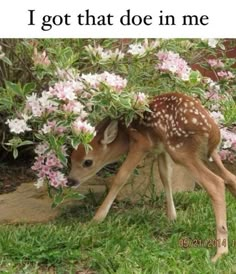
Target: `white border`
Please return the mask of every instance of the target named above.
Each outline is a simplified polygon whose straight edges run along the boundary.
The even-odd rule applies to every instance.
[[[160,1],[150,0],[143,1],[135,0],[85,0],[81,1],[71,0],[62,1],[46,0],[7,0],[0,3],[0,37],[5,38],[90,38],[138,38],[145,37],[150,38],[154,37],[159,38],[178,38],[176,37],[191,38],[197,37],[206,38],[236,38],[236,33],[235,0],[220,1],[202,0],[158,0]],[[79,26],[77,23],[77,14],[84,14],[86,9],[96,16],[103,15],[106,17],[109,14],[114,15],[113,21],[113,26]],[[43,15],[59,15],[63,16],[66,14],[71,15],[71,26],[55,26],[49,31],[45,31],[41,30],[42,22]],[[127,9],[130,9],[131,14],[143,16],[148,15],[152,15],[152,25],[148,26],[143,25],[135,26],[122,26],[119,20],[121,16],[125,14]],[[181,26],[182,16],[186,14],[197,15],[207,15],[210,23],[206,26]],[[158,25],[158,19],[161,9],[165,15],[169,14],[175,16],[176,22],[176,26],[162,26]],[[29,26],[29,9],[35,10],[35,26]]]

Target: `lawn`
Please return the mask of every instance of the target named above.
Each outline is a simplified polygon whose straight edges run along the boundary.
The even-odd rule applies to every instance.
[[[207,240],[213,240],[215,235],[215,223],[210,201],[204,191],[199,190],[195,192],[174,194],[178,216],[176,222],[168,222],[165,213],[165,203],[164,194],[154,201],[144,202],[134,205],[127,203],[116,203],[113,207],[107,218],[103,223],[95,224],[89,221],[94,213],[95,207],[90,199],[84,201],[84,205],[65,208],[62,215],[55,221],[47,224],[27,225],[0,225],[0,250],[1,254],[0,267],[0,273],[62,273],[82,273],[93,274],[98,273],[105,274],[118,273],[122,274],[187,273],[226,273],[236,273],[236,201],[231,195],[227,194],[229,242],[229,254],[225,256],[215,264],[210,263],[210,257],[215,253],[215,248],[197,247],[185,248],[180,245],[182,239]]]

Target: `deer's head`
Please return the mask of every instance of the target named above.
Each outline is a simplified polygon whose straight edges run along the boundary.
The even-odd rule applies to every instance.
[[[114,162],[118,160],[120,156],[124,154],[128,151],[129,139],[126,128],[117,121],[111,121],[106,119],[98,125],[96,129],[96,135],[90,144],[92,149],[86,153],[83,145],[79,145],[77,149],[72,152],[71,159],[71,169],[69,175],[68,182],[68,186],[78,187],[82,183],[86,181],[93,176],[106,165]]]

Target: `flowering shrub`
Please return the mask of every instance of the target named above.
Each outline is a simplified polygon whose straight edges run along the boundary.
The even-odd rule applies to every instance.
[[[13,137],[5,144],[12,150],[16,158],[19,146],[32,144],[36,145],[35,152],[35,162],[32,168],[37,174],[38,178],[36,186],[41,187],[45,181],[51,187],[61,190],[66,184],[67,157],[71,149],[83,144],[88,151],[90,142],[96,134],[94,125],[107,116],[116,119],[123,117],[128,126],[136,116],[141,116],[144,111],[148,110],[149,99],[156,95],[166,92],[174,91],[183,92],[200,98],[202,102],[209,110],[213,118],[219,123],[222,133],[222,142],[220,154],[223,160],[236,161],[236,140],[235,75],[234,60],[226,56],[225,51],[224,41],[214,39],[204,40],[198,39],[186,40],[176,39],[164,40],[160,39],[154,40],[145,39],[138,41],[97,40],[93,41],[87,40],[78,41],[81,50],[76,49],[78,44],[67,45],[68,41],[61,40],[55,52],[53,45],[59,42],[53,40],[21,41],[26,47],[29,53],[31,65],[30,69],[35,83],[16,84],[5,80],[5,86],[2,90],[0,104],[0,111],[7,112],[6,122]],[[203,76],[200,71],[191,68],[194,63],[209,70],[215,75],[213,79]],[[7,56],[0,47],[0,59]]]

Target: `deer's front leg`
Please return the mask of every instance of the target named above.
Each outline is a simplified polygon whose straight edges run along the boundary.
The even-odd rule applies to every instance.
[[[121,189],[127,181],[132,172],[145,155],[150,146],[149,140],[144,136],[135,130],[130,130],[130,144],[129,151],[125,160],[114,179],[110,190],[108,194],[102,204],[97,211],[93,219],[94,220],[99,222],[104,220],[108,213],[113,202]]]

